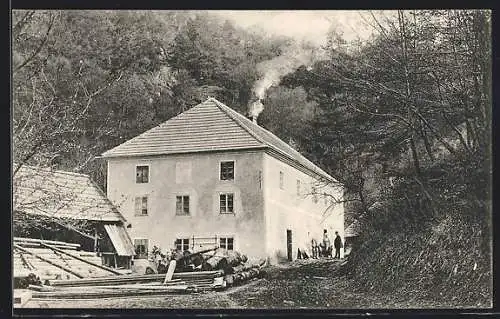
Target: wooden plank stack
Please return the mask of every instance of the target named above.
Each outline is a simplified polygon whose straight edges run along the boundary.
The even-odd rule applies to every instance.
[[[184,256],[176,262],[170,264],[175,269],[174,273],[145,275],[116,275],[116,272],[106,272],[105,267],[95,267],[94,271],[104,273],[100,276],[69,276],[64,277],[47,276],[43,277],[44,284],[38,283],[32,283],[28,286],[32,293],[32,298],[37,299],[57,298],[62,299],[82,299],[162,295],[198,292],[208,290],[217,290],[243,283],[248,280],[259,276],[264,263],[254,264],[247,263],[247,258],[237,252],[219,249],[206,250]],[[39,255],[56,263],[61,267],[71,267],[72,271],[86,273],[82,264],[88,267],[93,265],[80,261],[88,252],[84,254],[76,250],[65,250],[64,245],[60,243],[41,243],[38,247],[33,247],[34,241],[26,241],[31,247],[17,245],[17,264],[25,266],[22,259],[30,259],[36,269],[59,268],[52,265],[42,265],[43,260],[24,252],[29,249],[32,254],[35,249]],[[210,270],[178,271],[182,268],[175,267],[178,261],[184,267],[192,264],[194,260],[200,267],[186,267],[190,269],[211,268]],[[61,253],[60,250],[68,251],[68,254]],[[76,254],[80,254],[78,258],[73,258]],[[94,258],[94,255],[86,257]],[[57,250],[53,247],[57,245]]]
[[[31,285],[30,287],[33,291],[32,298],[47,298],[80,299],[105,298],[111,297],[142,296],[199,292],[204,290],[217,289],[220,285],[218,278],[222,278],[224,272],[220,271],[201,271],[199,272],[194,272],[174,273],[172,280],[164,282],[165,274],[141,275],[130,275],[112,276],[100,278],[87,278],[71,280],[53,280],[47,281],[47,285]]]
[[[14,260],[14,278],[19,277],[26,277],[29,273],[36,274],[42,282],[46,280],[57,279],[74,279],[90,277],[98,277],[109,276],[111,273],[107,270],[94,265],[102,265],[102,259],[94,252],[79,251],[80,244],[75,244],[56,241],[50,241],[37,239],[14,237],[13,262]],[[79,260],[71,256],[76,256]]]

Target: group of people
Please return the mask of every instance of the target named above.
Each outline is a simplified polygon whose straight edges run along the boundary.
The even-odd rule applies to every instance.
[[[340,259],[340,250],[343,246],[342,239],[337,231],[335,232],[336,238],[335,236],[333,247],[332,247],[326,228],[323,233],[323,239],[322,243],[318,244],[316,240],[312,238],[312,258],[317,258],[321,256],[326,257],[332,257],[332,251],[335,247],[335,256],[332,258],[336,258]]]

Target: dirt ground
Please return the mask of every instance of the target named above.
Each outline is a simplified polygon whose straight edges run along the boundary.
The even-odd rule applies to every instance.
[[[454,308],[458,306],[445,301],[427,300],[417,297],[418,293],[395,292],[385,295],[357,291],[351,287],[353,283],[335,273],[341,262],[337,260],[325,259],[321,260],[298,260],[290,263],[267,267],[263,278],[253,280],[243,285],[217,292],[213,291],[182,295],[151,296],[138,298],[109,298],[86,300],[31,300],[24,307],[29,308],[129,308],[194,309],[300,309],[386,309],[429,308]],[[473,308],[479,305],[459,305],[463,308]]]

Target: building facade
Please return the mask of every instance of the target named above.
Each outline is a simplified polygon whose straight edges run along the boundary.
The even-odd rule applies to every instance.
[[[107,196],[120,210],[130,224],[128,230],[136,247],[136,258],[145,257],[154,245],[164,249],[197,250],[216,245],[224,248],[237,250],[253,258],[269,257],[271,261],[297,258],[297,249],[309,251],[312,238],[321,241],[326,228],[333,244],[335,230],[343,237],[343,205],[335,200],[342,199],[343,189],[334,179],[274,135],[215,99],[211,98],[206,101],[154,128],[106,152],[101,156],[108,161],[107,182]]]

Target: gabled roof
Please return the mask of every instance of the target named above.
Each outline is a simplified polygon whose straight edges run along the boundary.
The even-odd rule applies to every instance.
[[[59,218],[69,218],[81,220],[106,221],[113,222],[126,221],[98,186],[94,184],[88,175],[25,165],[23,165],[13,178],[13,197],[14,209],[29,214],[42,215]]]
[[[210,98],[205,101],[132,139],[102,154],[103,158],[138,156],[147,156],[212,151],[223,151],[243,149],[270,149],[311,172],[334,182],[333,178],[286,143],[270,132],[214,98]]]

